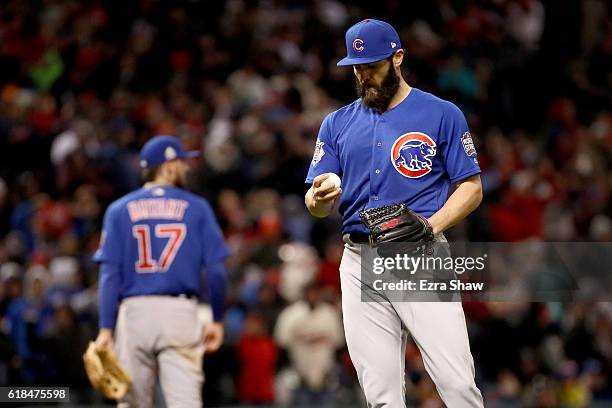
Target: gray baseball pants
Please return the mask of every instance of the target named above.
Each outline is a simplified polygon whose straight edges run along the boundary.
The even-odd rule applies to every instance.
[[[115,333],[115,346],[119,359],[132,379],[132,384],[126,396],[119,404],[119,408],[148,408],[153,406],[156,380],[158,375],[164,396],[166,407],[202,407],[201,393],[203,381],[202,360],[203,354],[202,327],[197,318],[197,302],[186,298],[163,296],[139,296],[124,299],[120,305]]]
[[[405,351],[408,331],[420,350],[426,370],[432,379],[444,403],[450,408],[483,408],[483,399],[474,381],[475,369],[470,349],[465,318],[461,302],[361,302],[361,271],[360,246],[352,243],[345,235],[345,248],[340,266],[343,318],[347,345],[369,408],[396,408],[405,407]]]

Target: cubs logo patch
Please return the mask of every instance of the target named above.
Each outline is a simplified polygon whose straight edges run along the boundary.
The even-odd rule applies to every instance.
[[[323,148],[324,144],[325,143],[318,140],[316,142],[315,149],[312,160],[312,165],[316,167],[317,164],[321,159],[324,156],[325,152]]]
[[[462,137],[461,140],[464,149],[466,154],[469,156],[476,154],[476,150],[471,136],[470,132],[465,132]]]
[[[436,155],[436,143],[428,135],[418,132],[411,132],[398,137],[394,143],[391,150],[391,161],[396,171],[408,178],[419,178],[431,172],[433,164],[430,158]]]
[[[353,41],[353,49],[358,52],[360,52],[364,50],[364,41],[358,38]]]

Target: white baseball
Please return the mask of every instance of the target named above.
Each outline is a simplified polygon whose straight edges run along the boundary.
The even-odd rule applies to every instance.
[[[341,185],[341,180],[339,176],[337,174],[333,173],[328,173],[328,178],[323,182],[327,185],[329,185],[329,189],[335,188],[339,188]]]

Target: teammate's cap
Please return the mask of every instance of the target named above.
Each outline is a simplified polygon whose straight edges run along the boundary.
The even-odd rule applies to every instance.
[[[179,140],[175,136],[161,135],[154,137],[145,143],[140,153],[140,164],[141,168],[145,168],[159,165],[167,161],[173,160],[178,158],[183,159],[192,157],[196,157],[200,155],[200,151],[186,151],[182,146]]]
[[[400,38],[396,30],[388,23],[380,20],[370,19],[366,19],[359,22],[348,29],[346,33],[346,40],[347,56],[337,63],[338,66],[345,66],[359,64],[365,64],[385,59],[401,48]]]

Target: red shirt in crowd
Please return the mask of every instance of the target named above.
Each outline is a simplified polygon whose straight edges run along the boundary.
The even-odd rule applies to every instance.
[[[273,339],[269,336],[243,335],[237,346],[237,352],[240,369],[238,381],[238,395],[240,402],[255,403],[274,403],[274,385],[275,369],[277,358],[277,349]]]

